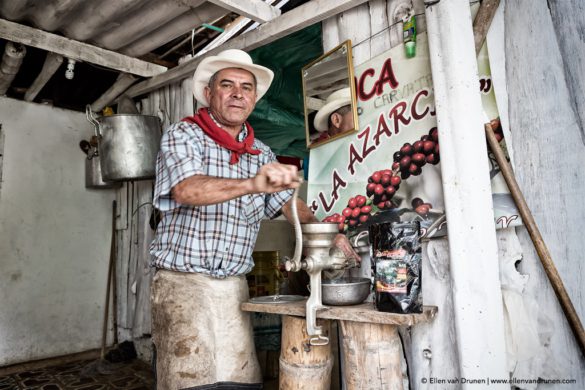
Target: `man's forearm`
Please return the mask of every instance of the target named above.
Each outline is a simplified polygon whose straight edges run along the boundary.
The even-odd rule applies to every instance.
[[[182,181],[172,188],[172,193],[173,199],[179,203],[188,205],[199,206],[221,203],[253,192],[253,186],[252,179],[238,179],[220,178],[201,175],[194,175]]]
[[[303,200],[297,198],[297,211],[300,223],[304,223],[319,222],[318,220]],[[285,217],[289,222],[293,223],[292,208],[292,199],[286,203],[282,208],[282,212]]]

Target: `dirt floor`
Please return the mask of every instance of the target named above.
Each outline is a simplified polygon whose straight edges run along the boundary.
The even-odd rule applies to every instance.
[[[150,366],[138,359],[123,363],[112,363],[93,360],[64,364],[45,368],[20,372],[0,377],[0,390],[99,390],[103,389],[154,390],[154,376]]]

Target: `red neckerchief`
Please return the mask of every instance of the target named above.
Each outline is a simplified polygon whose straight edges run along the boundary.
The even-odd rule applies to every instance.
[[[183,118],[182,121],[184,121],[197,124],[204,132],[218,144],[226,148],[231,151],[230,165],[238,162],[241,155],[245,153],[256,155],[260,154],[261,150],[251,149],[254,141],[254,134],[253,129],[248,122],[245,122],[247,130],[247,137],[241,142],[236,141],[229,133],[217,125],[210,115],[207,108],[200,108],[197,114],[193,116]]]

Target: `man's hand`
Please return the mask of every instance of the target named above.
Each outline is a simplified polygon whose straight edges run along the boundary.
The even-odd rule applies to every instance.
[[[292,189],[297,188],[300,184],[298,177],[298,172],[296,166],[272,162],[261,167],[257,174],[253,179],[253,184],[254,192],[259,193],[272,193],[282,191],[288,189]]]
[[[343,252],[345,256],[349,259],[354,258],[358,263],[361,262],[361,258],[355,251],[347,238],[344,234],[337,234],[334,240],[334,245]]]

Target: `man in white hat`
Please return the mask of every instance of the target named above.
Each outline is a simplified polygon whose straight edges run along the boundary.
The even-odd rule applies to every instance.
[[[320,108],[315,116],[313,123],[316,130],[320,133],[318,137],[315,141],[316,142],[328,139],[354,129],[354,120],[353,113],[351,109],[351,92],[349,87],[338,90],[330,94],[327,98],[324,105]]]
[[[249,55],[241,50],[227,50],[202,60],[194,74],[194,96],[203,107],[196,114],[170,126],[162,137],[157,163],[157,173],[153,204],[163,213],[151,249],[153,264],[157,269],[152,286],[153,338],[157,354],[157,381],[159,389],[236,388],[261,388],[262,379],[254,347],[249,315],[240,310],[240,303],[248,299],[248,289],[245,274],[253,269],[252,253],[262,218],[274,218],[281,212],[291,221],[291,200],[293,189],[299,186],[296,167],[278,163],[270,148],[255,138],[252,127],[246,121],[258,101],[267,91],[274,76],[271,70],[253,63]],[[299,200],[297,205],[300,222],[316,222],[315,218],[305,203]],[[335,244],[348,256],[359,259],[345,236],[339,235]]]

